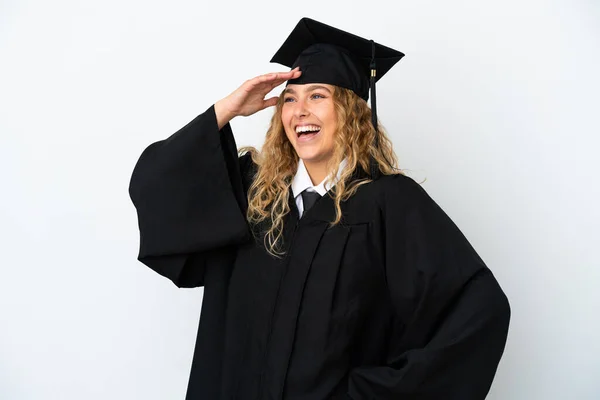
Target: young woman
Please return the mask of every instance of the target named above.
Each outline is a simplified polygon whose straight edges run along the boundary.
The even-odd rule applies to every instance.
[[[274,59],[293,67],[290,72],[266,74],[247,81],[233,93],[213,105],[168,139],[150,145],[143,153],[133,172],[129,193],[137,209],[141,236],[139,260],[181,287],[204,286],[204,298],[187,399],[445,399],[485,399],[505,346],[510,312],[508,302],[496,279],[457,227],[420,185],[399,171],[392,147],[365,100],[376,79],[364,77],[363,61],[389,69],[403,54],[309,19],[302,19]],[[276,108],[261,151],[238,152],[229,121],[239,115],[249,116],[272,105]],[[280,96],[264,100],[267,93],[287,80],[287,86]]]

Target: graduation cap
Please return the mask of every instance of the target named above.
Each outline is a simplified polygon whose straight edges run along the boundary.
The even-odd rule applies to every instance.
[[[378,147],[378,129],[376,109],[376,92],[375,83],[385,75],[405,54],[377,43],[308,18],[302,18],[278,51],[273,57],[271,61],[293,68],[300,66],[301,76],[286,83],[291,84],[325,83],[349,89],[366,101],[369,97],[369,89],[371,93],[372,122],[376,132],[374,146]],[[371,168],[371,176],[376,175],[377,166],[372,159]]]

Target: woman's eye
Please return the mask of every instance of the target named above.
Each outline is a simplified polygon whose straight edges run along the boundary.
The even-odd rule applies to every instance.
[[[320,94],[316,93],[312,95],[313,98],[317,97],[317,96],[321,98],[324,98],[324,96]]]
[[[294,99],[290,97],[286,98],[284,98],[284,102],[288,102]]]

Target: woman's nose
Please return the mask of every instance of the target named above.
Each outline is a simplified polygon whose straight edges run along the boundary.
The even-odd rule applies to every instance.
[[[300,100],[296,102],[294,113],[296,117],[303,117],[308,115],[309,114],[309,110],[307,109],[305,101],[301,100]]]

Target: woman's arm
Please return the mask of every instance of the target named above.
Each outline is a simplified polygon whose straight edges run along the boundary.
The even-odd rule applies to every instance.
[[[229,124],[219,131],[213,106],[167,139],[150,145],[142,154],[135,167],[130,181],[129,192],[137,211],[140,236],[139,260],[160,274],[170,279],[179,287],[192,287],[202,285],[207,256],[213,251],[237,245],[249,237],[244,213],[246,200],[241,177],[252,161],[247,154],[238,160],[235,141]]]
[[[453,400],[483,400],[488,393],[505,346],[510,316],[508,300],[493,275],[454,223],[417,183],[407,177],[399,175],[382,184],[385,193],[382,208],[384,238],[381,244],[390,299],[403,328],[391,338],[386,366],[359,367],[351,371],[349,383],[349,395],[352,399]]]
[[[227,97],[219,101],[167,139],[152,144],[145,149],[134,168],[129,187],[129,194],[137,210],[140,239],[139,260],[160,274],[170,279],[179,287],[194,287],[203,285],[207,266],[216,263],[220,265],[235,251],[235,247],[250,237],[245,218],[246,206],[246,190],[243,179],[254,166],[249,153],[238,159],[237,148],[229,121],[237,115],[247,116],[265,108],[276,104],[278,98],[263,99],[267,93],[286,80],[300,76],[300,72],[296,69],[288,72],[262,75],[247,81]]]

